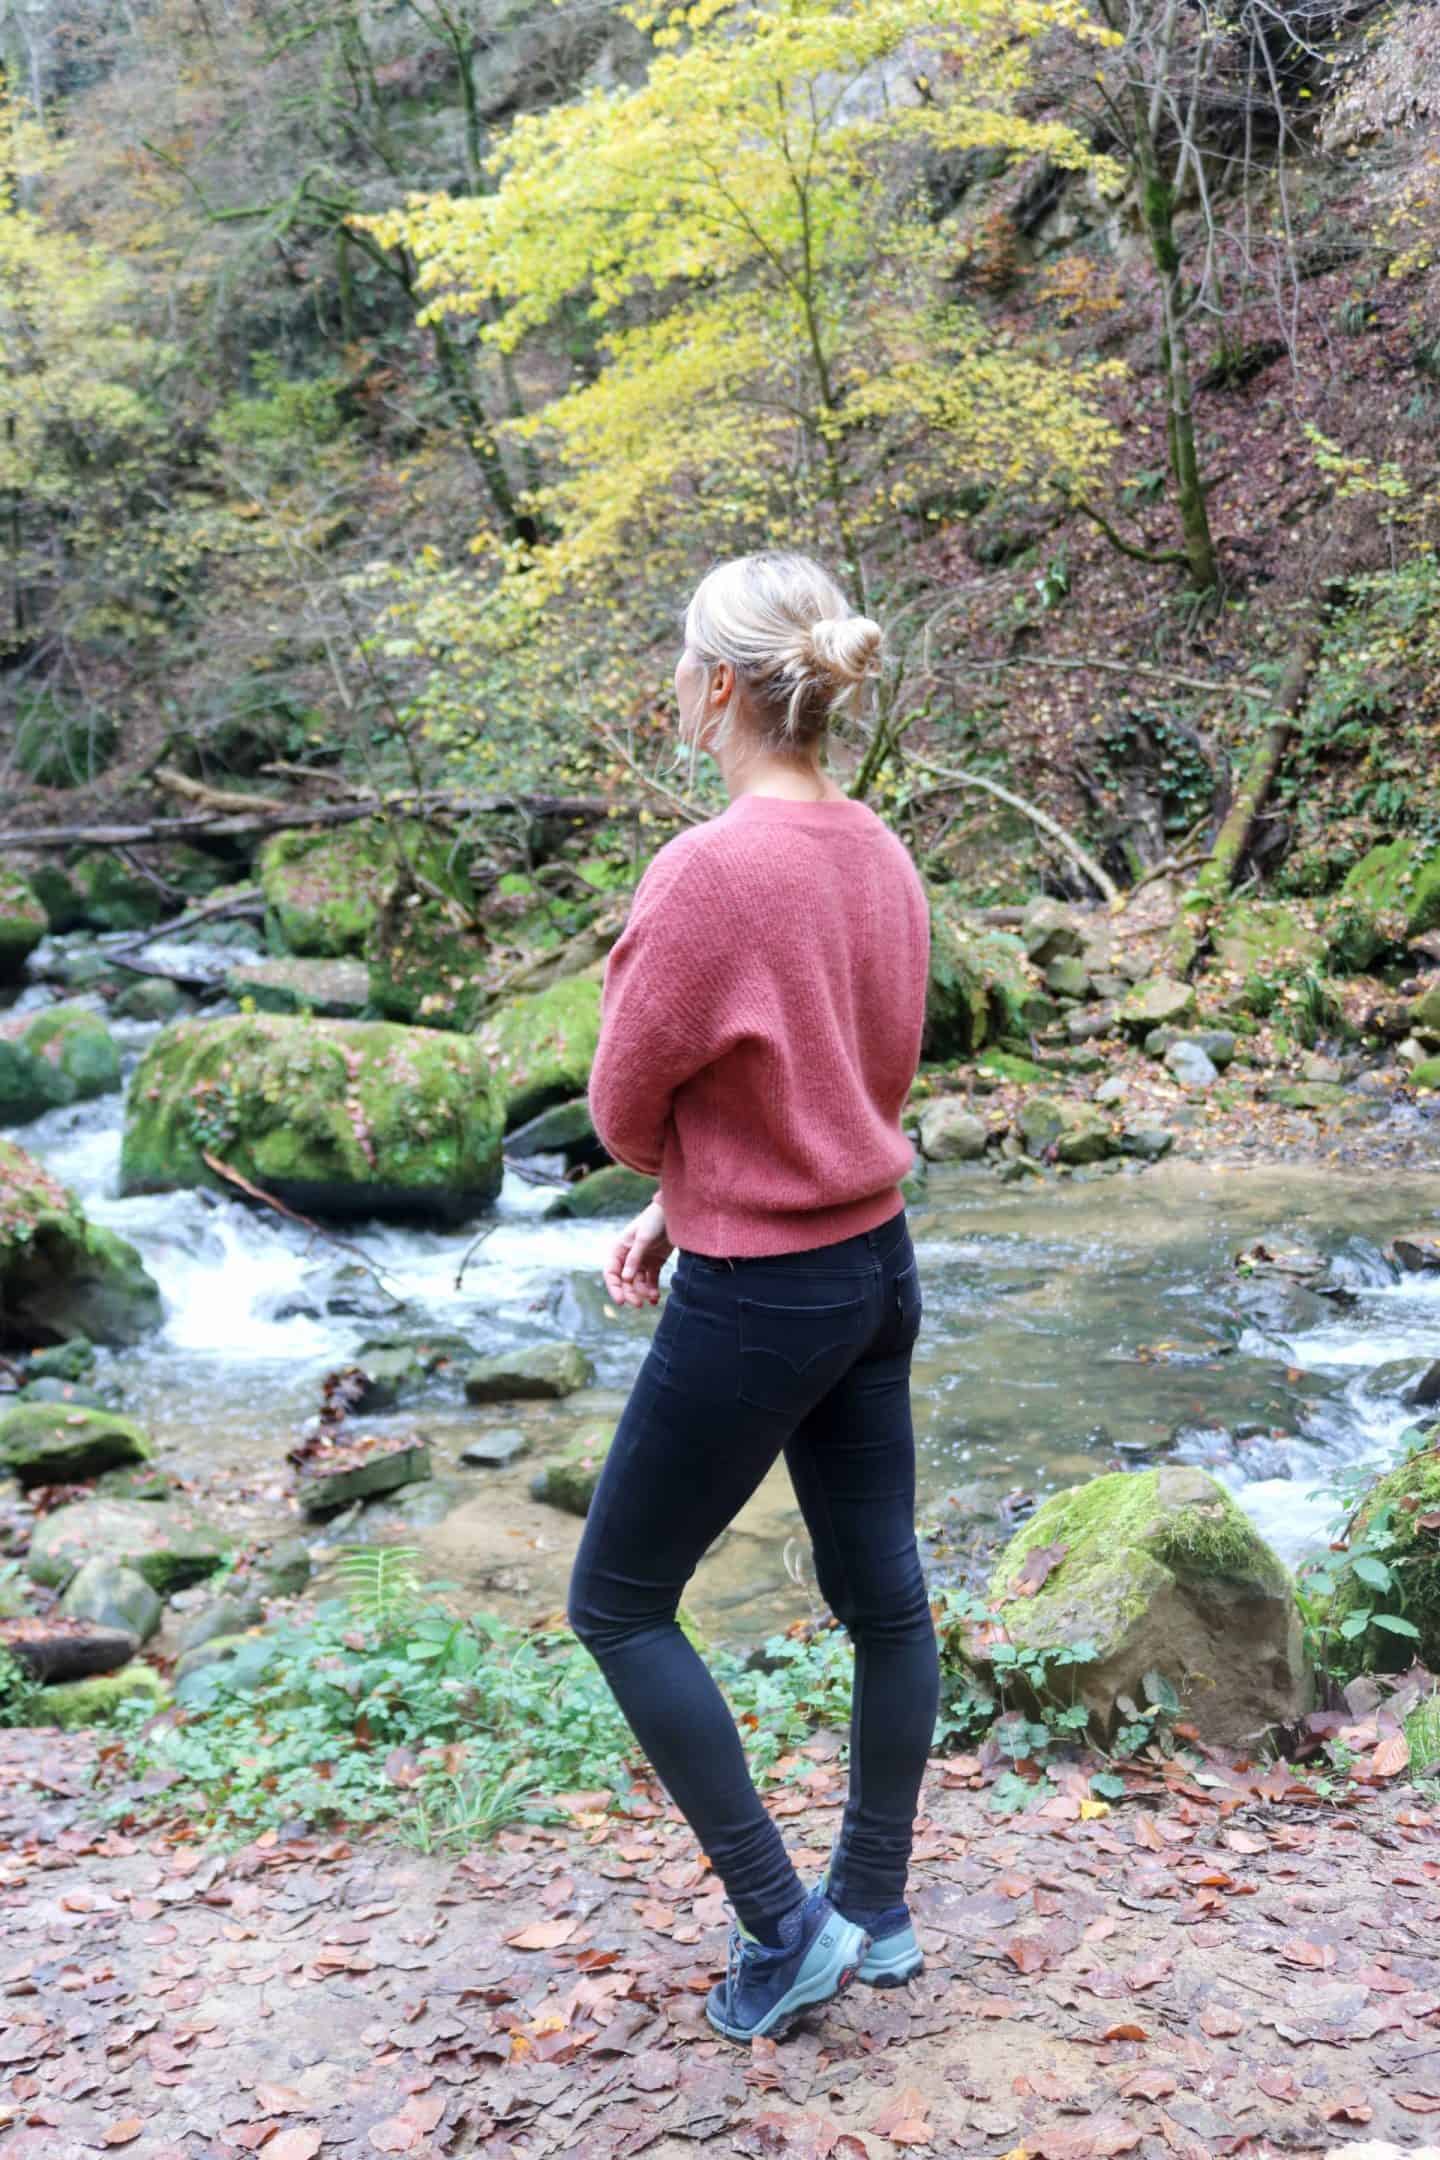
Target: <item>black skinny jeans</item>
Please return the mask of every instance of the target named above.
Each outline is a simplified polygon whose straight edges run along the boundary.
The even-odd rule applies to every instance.
[[[639,1743],[712,1862],[743,1925],[765,1938],[804,1893],[779,1833],[752,1786],[737,1730],[719,1689],[675,1619],[684,1588],[703,1554],[736,1515],[783,1450],[814,1549],[818,1587],[855,1642],[849,1798],[831,1870],[831,1897],[845,1912],[875,1916],[903,1902],[917,1801],[938,1707],[937,1646],[914,1534],[915,1458],[909,1396],[910,1354],[920,1324],[922,1295],[904,1213],[873,1230],[829,1246],[773,1258],[724,1261],[681,1252],[661,1322],[626,1407],[595,1492],[570,1584],[570,1624],[597,1660]]]

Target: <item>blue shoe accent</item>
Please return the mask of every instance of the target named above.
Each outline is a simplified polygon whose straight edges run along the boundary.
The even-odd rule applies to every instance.
[[[854,1923],[863,1927],[871,1941],[856,1976],[862,1983],[877,1987],[894,1987],[903,1985],[923,1971],[924,1957],[906,1907],[900,1905]],[[828,1894],[829,1875],[828,1868],[818,1888]]]
[[[781,1922],[782,1945],[771,1949],[737,1927],[731,1931],[726,1979],[711,1990],[705,2007],[710,2024],[725,2037],[742,2043],[772,2033],[803,2009],[832,1999],[856,1976],[869,1942],[864,1930],[840,1916],[818,1888]]]

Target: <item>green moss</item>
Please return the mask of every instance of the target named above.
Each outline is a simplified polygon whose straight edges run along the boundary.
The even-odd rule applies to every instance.
[[[140,1426],[112,1413],[60,1403],[25,1402],[0,1414],[0,1463],[28,1485],[90,1478],[117,1466],[148,1460],[152,1450]]]
[[[234,1190],[205,1160],[207,1152],[265,1190],[300,1206],[338,1214],[419,1213],[460,1220],[489,1203],[500,1183],[501,1100],[477,1040],[378,1023],[322,1021],[293,1016],[243,1015],[233,1019],[183,1022],[165,1030],[148,1051],[130,1086],[121,1167],[122,1191],[159,1191],[198,1185]]]
[[[74,1502],[43,1516],[35,1526],[24,1567],[32,1580],[46,1587],[63,1589],[82,1562],[95,1558],[112,1560],[140,1575],[162,1598],[211,1576],[225,1565],[230,1556],[229,1539],[185,1502],[113,1499],[107,1496]]]
[[[158,1711],[169,1701],[169,1691],[152,1667],[137,1662],[117,1672],[41,1688],[35,1699],[30,1722],[39,1725],[57,1725],[64,1729],[112,1723],[119,1704],[143,1697]]]
[[[1408,940],[1440,925],[1440,851],[1422,857],[1414,840],[1403,836],[1366,854],[1346,875],[1326,922],[1330,953],[1337,966],[1359,971],[1392,952],[1398,954]]]
[[[998,1038],[1036,1022],[1038,991],[1026,965],[1022,940],[969,922],[935,903],[932,895],[930,967],[926,999],[925,1055],[934,1058],[968,1057]]]
[[[655,1179],[619,1165],[612,1165],[595,1172],[557,1194],[545,1211],[551,1217],[578,1217],[627,1216],[635,1214],[652,1200],[657,1189]]]
[[[26,1050],[50,1063],[70,1085],[72,1100],[87,1100],[117,1089],[122,1082],[119,1053],[105,1023],[95,1014],[80,1006],[61,1005],[50,1007],[32,1016],[21,1039]]]
[[[490,947],[470,924],[455,921],[449,904],[428,898],[413,904],[398,899],[382,907],[366,939],[370,1003],[388,1019],[469,1033],[485,1010],[491,976]]]
[[[599,982],[589,976],[568,977],[539,992],[509,1000],[496,1011],[473,1038],[488,1059],[505,1096],[507,1128],[525,1122],[543,1110],[584,1093],[598,1045],[601,992]]]
[[[1327,943],[1302,904],[1297,902],[1247,900],[1228,903],[1215,926],[1212,941],[1216,962],[1223,969],[1242,978],[1258,977],[1266,981],[1301,973],[1322,963]]]
[[[1178,1509],[1161,1504],[1161,1471],[1105,1474],[1049,1498],[1006,1546],[992,1578],[993,1595],[1011,1598],[1022,1563],[1034,1548],[1059,1543],[1068,1549],[1057,1575],[1067,1570],[1067,1590],[1079,1575],[1109,1573],[1119,1552],[1133,1547],[1146,1553],[1169,1572],[1183,1577],[1230,1578],[1260,1573],[1279,1588],[1289,1584],[1285,1569],[1223,1488],[1198,1472],[1195,1492],[1204,1496]]]
[[[986,1051],[977,1061],[977,1070],[994,1074],[1003,1080],[1027,1084],[1054,1080],[1054,1074],[1031,1059],[1014,1053],[994,1049]]]
[[[0,865],[0,981],[14,981],[21,975],[27,957],[47,932],[48,921],[44,908],[29,883],[15,872]]]
[[[365,820],[332,831],[283,833],[266,842],[259,859],[260,881],[267,907],[266,926],[268,942],[280,952],[327,957],[363,954],[393,891],[405,885],[404,862],[413,863],[427,881],[468,904],[472,897],[462,862],[443,835],[423,824],[408,821],[392,829],[382,820]]]

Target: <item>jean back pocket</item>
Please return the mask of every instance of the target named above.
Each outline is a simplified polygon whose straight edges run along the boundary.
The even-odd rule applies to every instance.
[[[828,1391],[865,1347],[866,1297],[859,1295],[822,1305],[781,1305],[746,1297],[739,1299],[739,1400],[755,1408],[801,1417]]]

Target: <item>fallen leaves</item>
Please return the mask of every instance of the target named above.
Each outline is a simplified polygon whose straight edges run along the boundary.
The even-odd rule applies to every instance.
[[[933,2132],[926,2118],[928,2104],[923,2094],[913,2087],[906,2087],[874,2121],[871,2127],[877,2135],[903,2146],[925,2145],[932,2141]]]
[[[534,1923],[502,1938],[508,1946],[527,1951],[544,1951],[559,1948],[573,1939],[580,1923],[574,1918],[566,1920],[553,1920]]]

